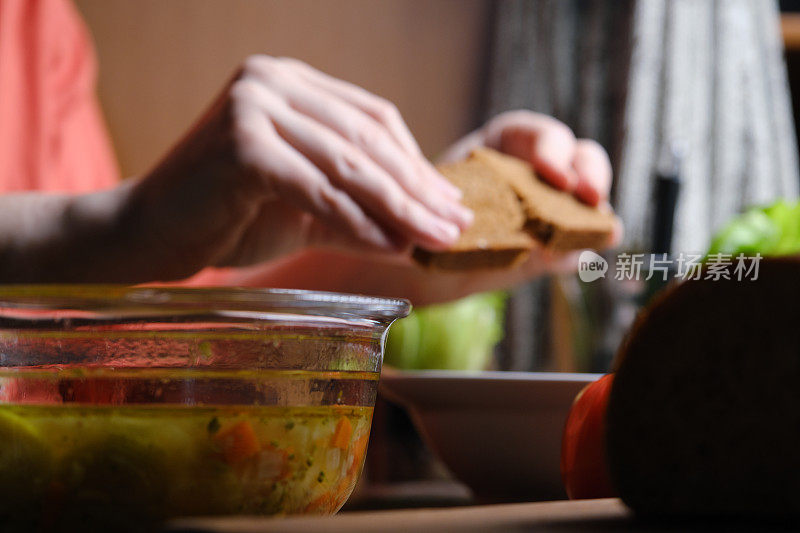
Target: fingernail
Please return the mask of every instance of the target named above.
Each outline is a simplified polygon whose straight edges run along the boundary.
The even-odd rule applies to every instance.
[[[458,226],[464,229],[471,226],[474,220],[474,212],[468,208],[459,203],[451,203],[451,213],[452,217]]]
[[[565,171],[565,176],[568,190],[573,190],[577,185],[579,181],[577,174],[574,170],[570,169]]]
[[[600,201],[600,196],[597,191],[585,182],[579,182],[575,188],[574,193],[577,198],[588,205],[593,207],[597,206]]]
[[[574,172],[568,169],[561,169],[555,166],[550,163],[551,167],[553,170],[550,174],[550,183],[556,187],[568,191],[574,191],[578,181],[577,176]]]
[[[451,244],[455,242],[460,237],[460,230],[456,225],[440,219],[434,219],[434,237],[446,243]]]
[[[441,175],[437,173],[437,178],[436,182],[440,189],[452,199],[457,200],[461,200],[463,196],[463,192],[458,187],[454,185],[445,178],[441,177]]]

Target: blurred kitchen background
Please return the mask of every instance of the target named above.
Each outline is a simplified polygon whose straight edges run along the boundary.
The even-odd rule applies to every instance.
[[[75,0],[96,41],[100,65],[99,91],[123,175],[130,176],[146,171],[195,118],[243,58],[255,52],[299,58],[322,70],[362,86],[395,102],[427,155],[434,159],[447,145],[502,110],[523,107],[553,115],[571,126],[578,136],[596,138],[610,154],[615,173],[612,201],[627,227],[621,250],[644,252],[703,252],[713,232],[744,208],[783,197],[796,198],[800,184],[796,125],[800,99],[800,2],[763,0],[344,0]],[[613,281],[613,267],[606,280],[586,285],[573,276],[540,280],[512,291],[509,298],[492,294],[474,313],[462,310],[464,320],[487,324],[482,340],[487,356],[466,362],[439,357],[427,366],[492,368],[504,370],[607,371],[616,348],[648,288]],[[414,436],[412,424],[400,410],[378,402],[366,478],[376,494],[390,482],[448,478],[446,473]],[[657,243],[655,212],[659,202],[657,178],[681,184],[669,240]],[[442,489],[440,501],[450,503],[469,496],[450,485]],[[425,367],[426,359],[415,353],[394,360]],[[504,328],[497,333],[490,329],[504,315]],[[428,504],[439,489],[428,486]],[[472,326],[448,332],[456,337]],[[417,484],[407,494],[421,494]]]
[[[615,172],[613,203],[627,225],[623,250],[651,251],[654,176],[665,153],[679,156],[681,190],[677,205],[671,251],[704,251],[711,233],[743,207],[798,193],[797,145],[783,52],[785,39],[789,81],[800,87],[800,26],[797,1],[779,5],[769,0],[383,0],[292,0],[75,0],[96,41],[100,65],[99,90],[123,176],[144,172],[198,115],[243,57],[255,52],[297,57],[337,77],[352,81],[395,102],[426,153],[433,159],[450,143],[501,110],[524,107],[554,115],[572,127],[579,136],[595,138],[610,152]],[[605,285],[583,286],[569,279],[539,281],[514,291],[507,304],[506,336],[497,351],[494,367],[512,370],[605,370],[630,314],[616,315],[607,300],[632,289]]]

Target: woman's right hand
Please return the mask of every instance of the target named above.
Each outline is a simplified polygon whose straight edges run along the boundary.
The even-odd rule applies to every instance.
[[[124,275],[114,281],[137,281],[145,279],[175,279],[189,275],[207,266],[243,266],[268,260],[309,246],[326,246],[398,254],[414,245],[434,250],[448,248],[472,221],[472,213],[459,203],[460,193],[425,158],[393,104],[351,84],[332,78],[296,60],[251,56],[205,115],[152,172],[128,186],[118,223],[152,264],[144,275]]]

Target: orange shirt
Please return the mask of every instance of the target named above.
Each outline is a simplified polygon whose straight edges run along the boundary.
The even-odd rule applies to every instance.
[[[97,64],[90,35],[71,0],[0,0],[0,193],[31,191],[87,192],[113,187],[119,180],[119,173],[95,91]],[[229,275],[228,269],[206,269],[188,283],[196,285],[224,284]]]
[[[0,192],[35,190],[83,192],[111,187],[119,180],[119,173],[95,93],[97,67],[89,34],[74,6],[69,0],[0,0]]]

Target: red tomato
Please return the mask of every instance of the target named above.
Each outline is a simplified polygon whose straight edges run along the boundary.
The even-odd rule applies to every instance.
[[[612,486],[608,472],[605,449],[605,417],[614,374],[609,374],[588,385],[576,396],[566,422],[562,441],[561,464],[562,479],[570,499],[600,498],[616,496],[616,492]]]

